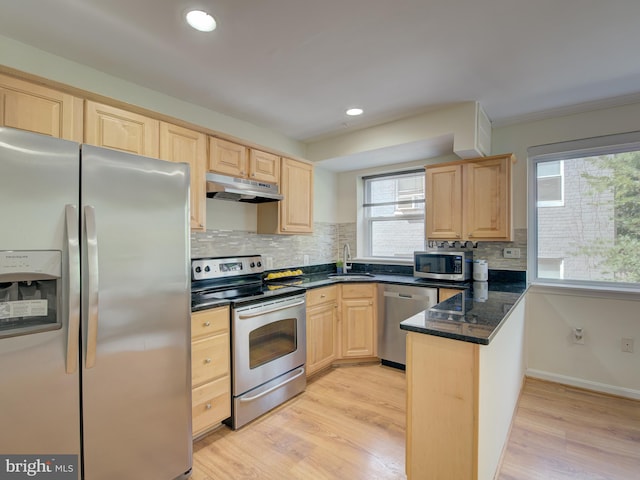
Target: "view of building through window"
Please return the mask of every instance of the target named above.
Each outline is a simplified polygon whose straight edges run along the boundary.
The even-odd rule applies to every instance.
[[[561,160],[535,161],[536,183],[537,278],[603,282],[640,282],[640,151],[628,152]]]
[[[371,257],[412,257],[414,251],[424,249],[424,207],[425,203],[424,184],[424,170],[368,177],[363,178],[364,184],[364,202],[365,234],[365,255]]]

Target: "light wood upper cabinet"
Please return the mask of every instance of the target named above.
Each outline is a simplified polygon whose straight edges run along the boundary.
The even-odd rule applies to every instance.
[[[257,232],[263,234],[296,234],[313,232],[313,166],[308,163],[282,157],[281,167],[280,192],[284,197],[283,201],[258,204],[258,219]]]
[[[209,137],[209,159],[208,170],[227,175],[244,178],[248,176],[248,149],[246,146],[222,139],[213,137]]]
[[[462,165],[445,165],[426,168],[426,239],[460,239],[462,235]]]
[[[254,149],[249,149],[249,177],[253,180],[278,184],[280,181],[280,157],[274,154]]]
[[[208,170],[222,174],[259,181],[278,184],[280,180],[280,157],[274,154],[255,149],[233,142],[219,138],[209,137],[210,149]]]
[[[471,240],[512,240],[512,212],[511,175],[512,155],[507,156],[495,157],[465,165],[463,183],[465,190],[465,197],[463,213],[463,221],[467,238]]]
[[[426,167],[426,239],[431,240],[511,241],[513,237],[512,216],[512,196],[511,167],[516,158],[510,154]]]
[[[192,230],[205,230],[206,212],[206,191],[205,166],[207,159],[207,136],[202,133],[164,122],[160,122],[160,159],[169,161],[190,163],[190,222]]]
[[[159,158],[159,121],[154,119],[118,108],[86,100],[85,107],[85,143],[119,150],[134,154],[155,158]]]
[[[0,74],[0,125],[78,142],[82,142],[83,136],[83,102],[80,98],[49,88]]]
[[[338,286],[334,285],[307,291],[307,310],[306,315],[307,353],[306,372],[308,376],[330,365],[337,358],[338,336],[338,329],[337,314]]]
[[[341,323],[341,358],[368,357],[374,357],[377,353],[377,286],[373,283],[349,283],[341,285],[340,319]]]

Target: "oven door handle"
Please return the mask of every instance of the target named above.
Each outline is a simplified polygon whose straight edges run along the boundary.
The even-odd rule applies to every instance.
[[[257,316],[269,314],[275,312],[304,304],[305,300],[304,299],[294,303],[280,306],[266,311],[262,310],[255,312],[245,314],[243,313],[238,313],[238,318],[243,319],[252,318]]]
[[[305,370],[304,367],[299,367],[297,374],[283,382],[268,389],[254,396],[248,397],[243,397],[238,400],[241,402],[249,402],[254,401],[284,386],[305,374]]]

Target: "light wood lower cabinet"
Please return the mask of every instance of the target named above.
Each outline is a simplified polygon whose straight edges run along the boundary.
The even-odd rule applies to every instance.
[[[373,283],[348,283],[340,285],[340,310],[341,332],[341,358],[372,357],[377,356],[377,285]]]
[[[307,355],[306,372],[308,376],[330,365],[337,358],[338,336],[338,320],[337,316],[338,304],[338,286],[335,285],[311,290],[307,292],[306,326],[307,336]]]
[[[230,355],[230,326],[229,307],[226,306],[192,313],[192,342],[192,408],[193,436],[196,437],[215,426],[231,415]]]
[[[439,288],[438,291],[438,302],[442,302],[449,298],[450,298],[462,292],[462,290],[457,289],[443,288]]]
[[[82,142],[83,136],[83,99],[46,87],[0,74],[0,126],[24,130],[77,142]]]

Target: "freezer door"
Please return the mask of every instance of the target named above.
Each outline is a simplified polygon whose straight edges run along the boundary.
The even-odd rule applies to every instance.
[[[82,363],[83,432],[85,477],[92,480],[112,480],[118,478],[159,480],[176,478],[191,469],[190,289],[189,264],[189,171],[187,165],[161,161],[100,148],[82,145],[81,208],[83,239],[82,276],[83,280]]]
[[[79,299],[79,269],[75,237],[78,227],[77,206],[79,199],[79,145],[46,136],[0,127],[0,248],[3,266],[0,281],[0,328],[0,454],[42,455],[61,454],[80,455],[80,406],[77,329],[69,329],[69,317],[78,319]]]

